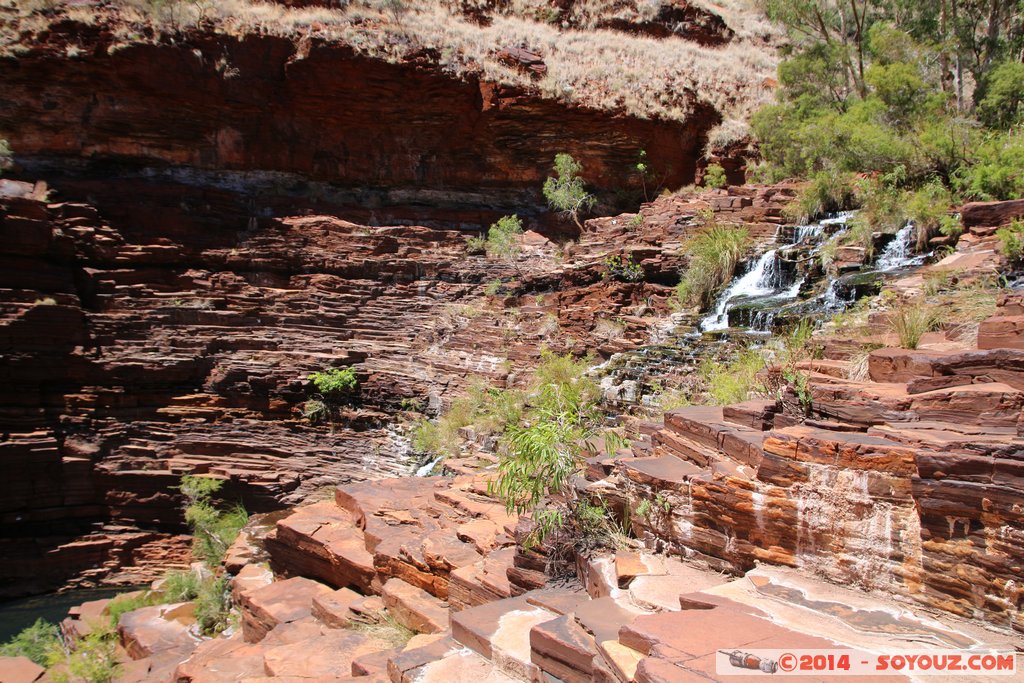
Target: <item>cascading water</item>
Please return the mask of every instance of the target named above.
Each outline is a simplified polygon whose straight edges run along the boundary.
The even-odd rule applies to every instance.
[[[926,255],[911,255],[911,241],[913,237],[914,229],[913,223],[908,221],[905,226],[898,231],[894,237],[884,248],[875,263],[875,270],[882,272],[887,272],[907,267],[919,265],[925,260]]]
[[[814,245],[811,254],[816,253],[823,235],[830,231],[831,226],[845,225],[852,213],[845,212],[817,222],[794,227],[791,243],[781,247],[770,249],[760,256],[744,274],[734,280],[719,297],[712,311],[700,321],[699,328],[702,332],[720,331],[729,328],[730,311],[740,305],[760,309],[752,313],[747,325],[749,331],[758,332],[770,331],[774,322],[776,309],[781,305],[796,299],[804,282],[804,277],[797,277],[795,270],[783,268],[783,255],[799,246]]]

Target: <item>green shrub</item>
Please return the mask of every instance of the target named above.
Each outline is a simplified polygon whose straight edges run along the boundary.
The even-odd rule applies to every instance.
[[[805,223],[828,213],[850,208],[854,201],[856,182],[853,174],[833,171],[824,171],[813,174],[808,183],[801,188],[793,202],[784,208],[785,217],[794,222]]]
[[[1024,64],[1013,59],[1002,63],[991,72],[985,84],[984,96],[978,104],[978,112],[981,119],[992,128],[1007,129],[1024,120]]]
[[[913,223],[915,249],[922,252],[927,246],[930,238],[940,233],[949,234],[960,224],[948,213],[952,202],[950,191],[938,181],[933,179],[914,192],[909,193],[906,203],[906,214]]]
[[[1002,134],[991,134],[977,147],[972,158],[974,162],[969,168],[960,169],[956,177],[957,186],[964,193],[978,200],[1004,200],[1018,198],[1024,195],[1024,131],[1017,130]]]
[[[707,394],[711,402],[716,405],[724,405],[746,401],[757,385],[756,375],[765,368],[765,361],[759,352],[749,349],[743,349],[735,360],[729,363],[722,363],[711,358],[704,358],[698,369],[698,373],[705,385]]]
[[[348,395],[356,391],[358,387],[358,381],[354,368],[331,368],[323,372],[313,372],[307,377],[314,385],[319,393],[326,397],[336,397]]]
[[[564,153],[556,154],[554,162],[555,177],[548,177],[543,186],[543,195],[551,208],[560,212],[565,216],[572,219],[577,226],[582,228],[579,218],[580,214],[593,208],[597,200],[586,191],[585,185],[579,175],[582,167],[571,155]]]
[[[117,661],[117,651],[118,637],[114,629],[107,625],[95,624],[91,632],[76,642],[74,650],[68,651],[61,644],[52,649],[47,659],[47,665],[50,669],[48,675],[57,683],[111,683],[119,675],[121,668]]]
[[[1024,221],[1019,220],[1015,220],[1006,226],[999,228],[996,233],[1000,246],[1000,253],[1006,257],[1013,265],[1018,266],[1024,263]]]
[[[644,276],[644,270],[638,265],[624,257],[619,255],[611,255],[604,258],[603,263],[606,269],[605,276],[623,282],[635,282],[643,280]]]
[[[457,455],[461,449],[462,439],[459,434],[460,428],[472,426],[478,434],[491,434],[501,432],[508,424],[519,420],[524,408],[524,398],[521,392],[514,390],[502,390],[491,387],[481,382],[474,382],[465,396],[455,399],[444,414],[435,421],[425,419],[417,421],[410,432],[411,445],[416,452],[440,455]]]
[[[195,617],[201,633],[207,636],[214,636],[225,630],[229,624],[231,606],[232,606],[229,580],[224,576],[210,578],[200,584],[195,599]]]
[[[716,292],[733,276],[742,255],[749,245],[750,239],[748,230],[742,227],[722,225],[712,221],[706,225],[686,244],[684,248],[689,257],[687,269],[677,288],[677,297],[682,305],[694,305],[704,308],[710,304]]]
[[[491,225],[488,231],[486,243],[486,251],[489,256],[509,259],[513,262],[521,252],[521,248],[519,240],[523,232],[521,221],[517,215],[503,216],[495,223]]]
[[[248,522],[248,514],[239,504],[226,510],[218,509],[213,502],[213,495],[219,491],[223,484],[223,480],[186,474],[182,478],[180,488],[187,501],[185,517],[193,532],[193,553],[210,567],[214,567],[220,564],[228,547],[233,543],[241,529]]]
[[[587,374],[589,361],[543,351],[541,363],[535,372],[527,402],[529,408],[520,421],[507,425],[503,438],[497,478],[489,484],[489,491],[500,498],[510,512],[529,513],[536,528],[526,540],[527,546],[540,542],[569,523],[578,524],[579,502],[570,490],[572,479],[581,469],[583,445],[597,426],[597,402],[600,396],[600,389]],[[563,502],[545,501],[549,494],[558,494]]]
[[[60,631],[57,626],[40,618],[36,620],[34,624],[25,628],[2,645],[0,645],[0,656],[7,657],[13,657],[24,656],[41,666],[46,666],[49,653],[61,643]]]
[[[712,163],[706,168],[703,183],[705,187],[717,189],[725,186],[727,182],[725,171],[723,167],[716,163]]]
[[[474,236],[467,239],[467,253],[472,254],[484,254],[486,250],[487,241],[485,237],[481,236]]]

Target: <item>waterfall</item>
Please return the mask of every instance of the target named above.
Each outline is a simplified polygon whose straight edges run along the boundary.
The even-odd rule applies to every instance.
[[[734,280],[719,298],[713,311],[706,316],[700,323],[701,331],[714,331],[728,328],[728,313],[731,303],[738,298],[768,295],[775,291],[772,285],[773,279],[777,279],[778,265],[777,261],[778,249],[771,249],[760,256],[744,275]]]
[[[920,264],[924,261],[925,255],[911,256],[911,242],[914,231],[914,224],[908,221],[896,234],[892,240],[883,249],[876,262],[875,269],[881,272],[886,272]]]

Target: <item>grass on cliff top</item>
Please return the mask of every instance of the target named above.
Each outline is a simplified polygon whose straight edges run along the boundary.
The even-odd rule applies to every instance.
[[[539,0],[516,0],[486,28],[468,21],[459,13],[457,4],[426,0],[361,0],[340,8],[320,7],[297,9],[251,0],[185,1],[118,0],[122,16],[115,33],[125,44],[143,40],[142,28],[153,24],[166,31],[193,26],[202,18],[212,20],[218,32],[234,35],[260,33],[298,38],[308,36],[346,43],[362,54],[396,62],[425,49],[436,50],[440,68],[456,76],[479,71],[489,80],[539,90],[543,95],[581,106],[625,112],[640,117],[682,121],[692,114],[694,100],[706,102],[722,113],[725,122],[714,138],[743,136],[748,115],[773,96],[767,80],[774,77],[777,59],[773,46],[778,36],[751,0],[731,0],[722,12],[738,35],[731,43],[715,49],[677,38],[657,39],[608,30],[569,30],[553,24],[549,6]],[[21,32],[38,33],[47,29],[50,19],[39,13],[29,14],[32,3],[16,4],[21,19],[0,29],[0,49],[10,54],[27,50]],[[543,54],[549,73],[538,81],[495,60],[494,51],[507,46],[520,46]],[[600,0],[587,0],[572,11],[594,17],[615,15],[620,6]],[[66,16],[91,25],[102,21],[103,11],[91,6],[65,8]],[[636,5],[638,14],[660,7],[655,3]],[[35,5],[62,5],[61,0],[34,0]],[[9,9],[13,0],[1,0]]]

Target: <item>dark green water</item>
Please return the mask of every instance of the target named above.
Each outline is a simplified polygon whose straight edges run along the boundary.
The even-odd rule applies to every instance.
[[[0,642],[5,642],[24,628],[31,625],[39,618],[58,624],[66,616],[69,609],[86,601],[108,598],[133,589],[126,587],[101,588],[73,590],[62,593],[54,593],[0,602]]]

